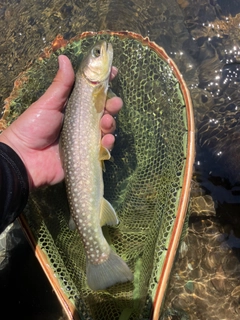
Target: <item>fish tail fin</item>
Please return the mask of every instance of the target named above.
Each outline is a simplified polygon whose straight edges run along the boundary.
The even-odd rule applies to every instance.
[[[87,282],[89,287],[93,290],[103,290],[117,283],[122,283],[133,280],[133,275],[126,263],[115,253],[112,250],[107,260],[102,263],[97,265],[87,262]]]

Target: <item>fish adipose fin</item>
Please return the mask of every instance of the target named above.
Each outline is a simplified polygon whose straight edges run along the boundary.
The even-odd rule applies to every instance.
[[[119,222],[119,220],[115,211],[111,204],[104,198],[103,198],[101,203],[100,216],[100,224],[101,226],[108,225],[112,226],[113,225],[117,225]]]
[[[108,260],[98,265],[87,262],[87,282],[89,287],[93,290],[103,290],[118,283],[122,283],[133,280],[133,275],[126,263],[115,253],[111,250]]]

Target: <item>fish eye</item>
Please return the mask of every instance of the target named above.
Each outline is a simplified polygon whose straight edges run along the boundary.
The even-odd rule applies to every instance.
[[[98,47],[94,47],[92,50],[92,56],[97,58],[98,57],[100,56],[101,52],[100,48]]]

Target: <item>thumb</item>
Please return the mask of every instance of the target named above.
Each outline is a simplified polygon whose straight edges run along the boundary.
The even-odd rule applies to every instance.
[[[35,108],[57,110],[62,110],[63,107],[72,89],[75,77],[71,62],[67,56],[61,55],[58,58],[59,65],[59,69],[52,83],[45,93],[31,106]]]

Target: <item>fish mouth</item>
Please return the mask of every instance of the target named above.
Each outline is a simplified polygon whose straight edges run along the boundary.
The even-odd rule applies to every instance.
[[[108,50],[108,42],[103,41],[101,44],[101,54],[103,55],[105,51],[106,53]]]
[[[101,54],[105,61],[109,63],[111,67],[113,55],[113,49],[112,44],[106,41],[104,41],[100,44],[101,48]]]
[[[107,80],[109,78],[111,70],[113,58],[113,48],[111,43],[106,42],[104,43],[105,49],[105,53],[106,65],[108,65],[108,69],[106,79],[104,80]]]
[[[110,75],[113,57],[113,49],[111,44],[106,41],[100,41],[93,46],[88,56],[88,61],[87,59],[85,65],[83,68],[83,74],[84,76],[91,85],[96,86],[107,81],[108,80]]]
[[[106,41],[105,40],[102,44],[102,47],[106,47],[104,48],[107,53],[111,53],[113,51],[112,44]]]

